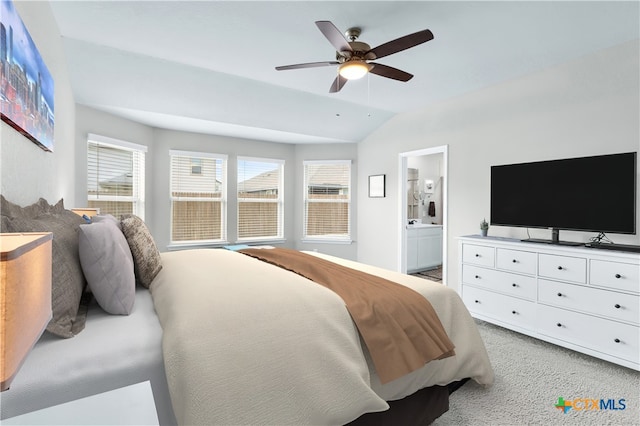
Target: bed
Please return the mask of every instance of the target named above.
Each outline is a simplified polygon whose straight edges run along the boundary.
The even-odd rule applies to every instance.
[[[143,381],[150,380],[160,424],[398,424],[398,417],[386,417],[392,414],[406,415],[414,424],[427,424],[447,410],[449,386],[469,378],[481,384],[492,384],[493,373],[487,354],[474,322],[456,292],[438,283],[318,253],[309,255],[379,276],[406,286],[426,297],[432,305],[455,348],[455,356],[432,361],[412,373],[383,384],[377,374],[369,352],[341,298],[331,291],[299,275],[232,250],[216,249],[196,249],[157,254],[160,265],[146,286],[136,285],[129,315],[110,315],[94,300],[89,306],[84,330],[65,340],[46,332],[28,357],[9,390],[2,394],[1,419]],[[134,272],[144,274],[141,268],[151,263],[147,261]]]

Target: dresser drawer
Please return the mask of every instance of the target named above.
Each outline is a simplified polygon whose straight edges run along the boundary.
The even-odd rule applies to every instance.
[[[496,260],[497,268],[513,272],[535,275],[537,270],[537,253],[525,251],[504,249],[498,248]]]
[[[581,283],[586,283],[587,260],[584,258],[543,254],[539,254],[539,275],[544,277],[566,281]]]
[[[535,323],[536,310],[536,306],[534,302],[519,299],[473,287],[467,286],[463,286],[463,300],[469,311],[487,316],[503,322],[509,324],[525,329],[532,330]]]
[[[479,265],[479,266],[494,267],[495,262],[494,259],[494,248],[490,247],[483,246],[470,244],[463,244],[463,251],[462,255],[464,263]]]
[[[462,277],[463,283],[485,288],[489,290],[495,291],[509,295],[535,301],[537,292],[536,281],[535,277],[526,276],[468,265],[463,265]]]
[[[579,313],[567,311],[544,305],[538,305],[537,328],[540,334],[558,339],[593,350],[616,357],[637,363],[640,352],[640,331],[639,327],[620,323]]]
[[[592,259],[590,263],[590,284],[614,289],[639,293],[640,291],[640,265],[636,264],[596,260]]]
[[[616,320],[628,322],[638,325],[640,321],[640,296],[631,295],[570,284],[544,280],[540,279],[539,283],[538,298],[539,302],[559,307],[608,317]]]

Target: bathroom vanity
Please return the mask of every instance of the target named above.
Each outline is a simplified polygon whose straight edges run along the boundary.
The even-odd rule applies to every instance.
[[[442,248],[443,230],[442,225],[416,223],[407,225],[407,273],[411,273],[434,268],[442,264]]]

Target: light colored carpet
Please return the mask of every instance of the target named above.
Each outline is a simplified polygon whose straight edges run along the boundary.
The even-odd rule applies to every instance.
[[[640,373],[636,371],[531,338],[482,321],[476,321],[488,351],[496,376],[494,384],[489,387],[480,386],[471,380],[450,396],[450,410],[433,423],[438,426],[451,425],[640,425]],[[560,396],[569,401],[577,398],[616,400],[616,407],[620,407],[617,400],[625,399],[626,408],[622,410],[569,410],[566,414],[555,406]]]

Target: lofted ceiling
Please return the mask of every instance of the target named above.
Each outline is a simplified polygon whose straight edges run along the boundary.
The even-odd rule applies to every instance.
[[[289,143],[359,142],[397,113],[413,110],[543,69],[618,44],[639,38],[639,3],[635,1],[495,1],[332,1],[51,1],[51,8],[61,33],[76,102],[154,127]],[[405,83],[372,75],[348,83],[339,93],[328,93],[336,74],[336,67],[276,71],[275,66],[309,62],[335,60],[335,50],[315,25],[317,20],[329,20],[343,32],[356,25],[363,30],[359,40],[374,46],[420,30],[431,29],[434,40],[376,61],[414,74],[414,78]]]

